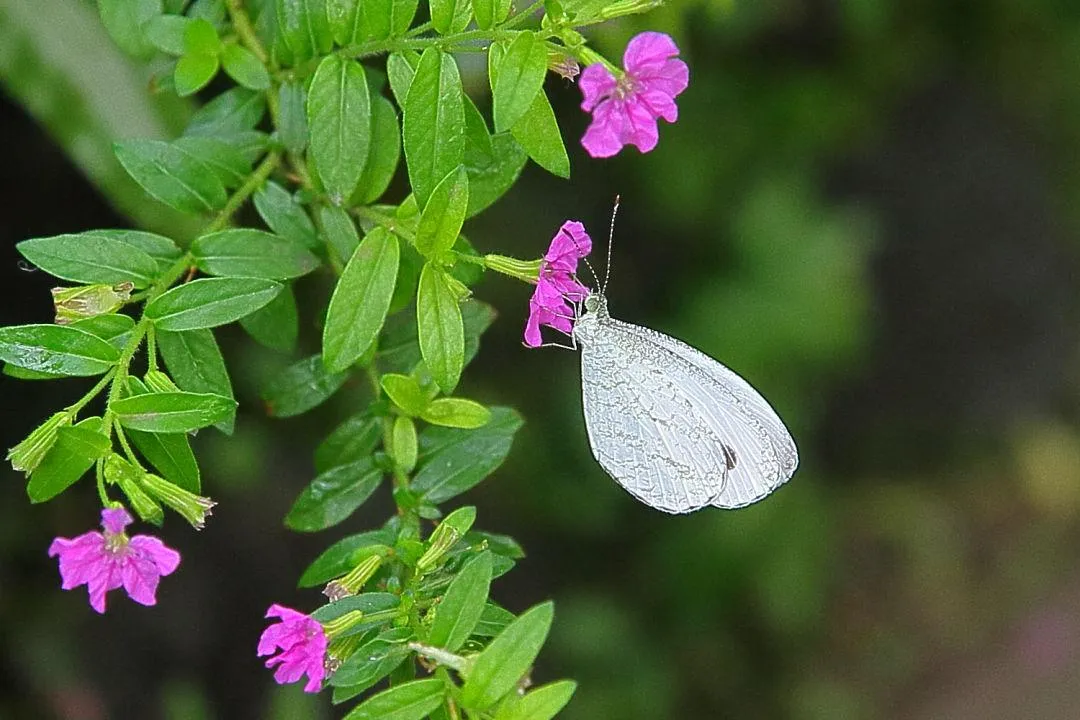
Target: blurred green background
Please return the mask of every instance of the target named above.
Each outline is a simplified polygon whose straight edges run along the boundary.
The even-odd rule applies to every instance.
[[[504,469],[463,499],[479,507],[479,527],[516,536],[530,555],[494,586],[494,597],[515,612],[550,596],[557,600],[554,631],[534,673],[538,681],[571,676],[582,683],[565,718],[980,718],[1075,718],[1080,702],[1080,421],[1077,314],[1080,177],[1080,4],[1063,0],[673,0],[657,12],[597,28],[595,42],[612,57],[642,28],[665,30],[677,38],[692,71],[677,125],[662,124],[660,146],[648,156],[629,149],[612,161],[589,160],[577,142],[586,124],[577,88],[556,77],[548,84],[574,163],[569,184],[530,167],[513,192],[466,228],[478,249],[535,258],[568,216],[604,238],[613,196],[622,193],[609,297],[613,315],[685,338],[749,378],[783,415],[800,445],[802,466],[792,481],[767,501],[745,510],[667,517],[636,504],[591,461],[580,414],[577,359],[570,353],[521,348],[528,288],[492,275],[476,291],[501,313],[464,381],[465,395],[518,407],[528,420]],[[310,415],[284,422],[261,416],[259,386],[288,363],[231,329],[221,333],[242,405],[236,436],[199,435],[205,485],[221,505],[202,534],[170,522],[161,535],[185,557],[151,611],[115,596],[105,617],[88,609],[84,591],[61,592],[55,562],[44,555],[52,536],[82,533],[97,522],[96,494],[86,482],[45,507],[28,505],[20,475],[0,470],[0,718],[328,718],[341,716],[326,700],[275,687],[253,652],[270,602],[311,609],[320,596],[293,588],[301,569],[335,538],[382,523],[392,504],[382,495],[342,526],[314,537],[286,533],[280,519],[312,473],[311,450],[360,397],[352,387]],[[142,195],[111,160],[111,140],[175,133],[191,106],[148,93],[153,71],[125,61],[100,28],[93,5],[81,0],[0,0],[0,323],[45,322],[50,316],[49,279],[21,264],[13,245],[21,239],[99,227],[141,225],[184,237],[193,228]],[[0,441],[7,448],[86,385],[78,381],[27,383],[0,377]],[[467,83],[483,92],[482,68],[463,62]],[[326,302],[318,279],[306,289],[309,302]],[[318,342],[309,316],[305,343]]]

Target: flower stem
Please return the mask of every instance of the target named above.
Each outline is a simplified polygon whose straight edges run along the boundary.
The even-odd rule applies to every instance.
[[[226,5],[229,16],[235,30],[241,41],[259,60],[263,65],[267,65],[270,61],[269,55],[263,46],[257,35],[246,10],[243,5],[243,0],[226,0]]]
[[[280,154],[276,152],[270,152],[245,182],[228,200],[223,208],[205,228],[203,234],[211,233],[222,229],[228,224],[232,216],[263,183],[278,166],[281,160]]]

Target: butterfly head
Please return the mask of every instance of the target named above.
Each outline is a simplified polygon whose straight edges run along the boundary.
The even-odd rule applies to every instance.
[[[584,307],[586,312],[595,314],[606,317],[608,314],[606,297],[600,292],[595,292],[587,296],[584,301]]]

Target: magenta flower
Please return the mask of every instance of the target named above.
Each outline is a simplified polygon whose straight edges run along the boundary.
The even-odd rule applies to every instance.
[[[626,145],[634,145],[642,153],[651,151],[658,142],[657,119],[662,118],[669,122],[676,122],[678,113],[674,99],[688,86],[689,70],[685,63],[675,58],[680,52],[670,36],[656,32],[643,32],[631,39],[626,48],[623,61],[625,72],[618,80],[601,62],[590,65],[581,73],[579,81],[583,96],[582,109],[593,114],[593,119],[582,139],[582,144],[592,157],[602,158],[614,156]]]
[[[327,647],[327,638],[322,625],[309,616],[289,608],[275,604],[270,606],[265,616],[279,618],[282,622],[267,627],[261,635],[258,646],[257,656],[272,655],[265,664],[268,669],[280,664],[275,672],[274,679],[279,684],[289,684],[297,681],[306,673],[309,677],[303,691],[310,693],[319,692],[326,673],[325,658]],[[281,650],[280,654],[274,655],[277,650]]]
[[[83,584],[87,585],[91,606],[99,613],[104,613],[106,608],[105,596],[107,592],[122,586],[130,598],[146,607],[156,604],[156,591],[160,577],[173,573],[180,563],[180,554],[162,543],[161,539],[146,535],[139,535],[129,538],[123,530],[134,520],[123,507],[115,507],[102,510],[101,521],[104,532],[90,531],[73,539],[55,538],[48,551],[49,557],[58,556],[63,590],[70,590]]]
[[[592,244],[591,239],[580,222],[567,220],[553,238],[541,264],[537,285],[529,303],[530,311],[524,335],[525,344],[530,348],[542,345],[541,324],[551,327],[570,335],[574,311],[566,301],[581,302],[590,291],[575,278],[579,260],[591,252]]]

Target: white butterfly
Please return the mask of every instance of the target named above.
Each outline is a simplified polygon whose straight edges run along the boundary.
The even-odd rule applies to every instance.
[[[592,453],[602,467],[621,485],[644,504],[669,513],[684,513],[710,505],[723,508],[737,508],[759,501],[789,479],[798,465],[797,447],[782,421],[762,396],[737,374],[703,353],[675,339],[649,329],[611,319],[602,290],[585,298],[585,311],[576,321],[571,335],[575,345],[581,348],[583,409]]]

